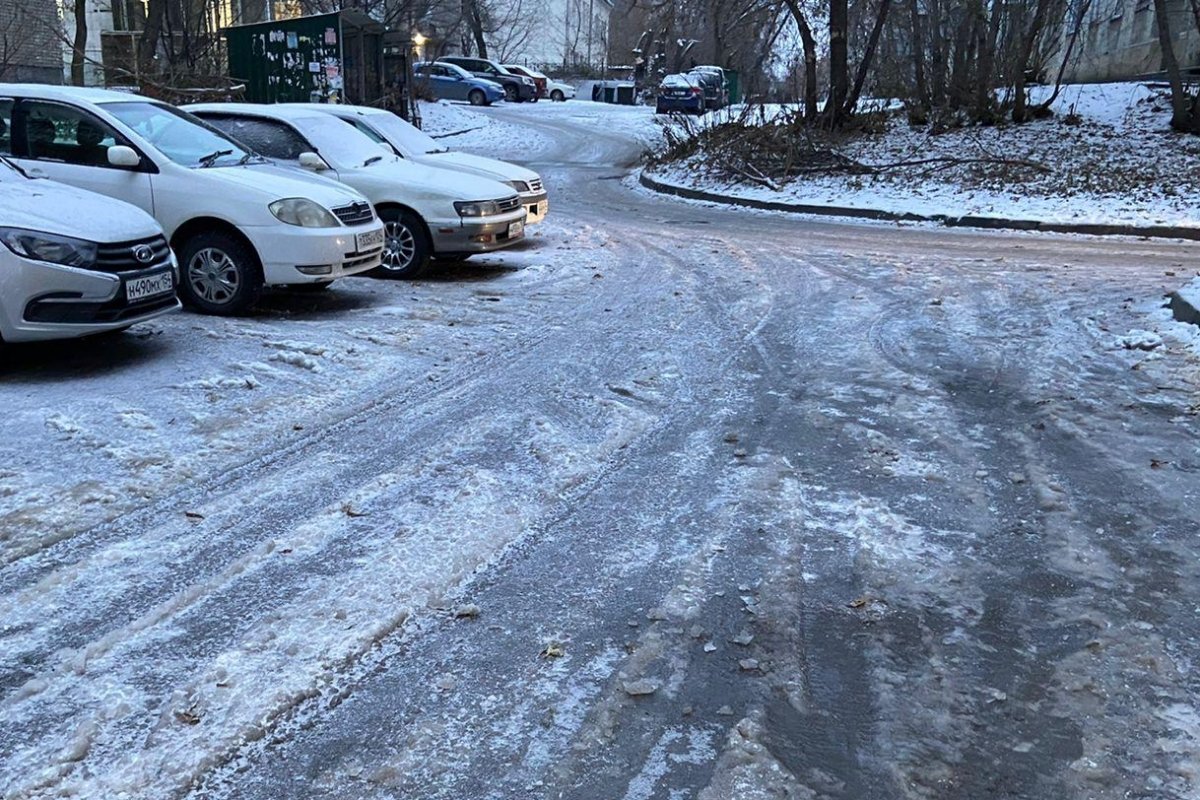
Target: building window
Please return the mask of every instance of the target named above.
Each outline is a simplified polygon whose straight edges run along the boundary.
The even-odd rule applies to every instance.
[[[113,31],[141,31],[144,27],[146,16],[146,9],[145,0],[112,0]]]

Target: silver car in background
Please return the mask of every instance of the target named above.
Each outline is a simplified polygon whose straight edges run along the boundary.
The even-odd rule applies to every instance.
[[[45,179],[32,179],[0,157],[0,342],[9,343],[68,338],[117,331],[180,309],[176,294],[177,264],[161,228],[146,212],[125,203]]]

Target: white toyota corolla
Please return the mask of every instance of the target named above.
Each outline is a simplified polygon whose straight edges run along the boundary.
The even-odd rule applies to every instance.
[[[307,179],[288,170],[253,164],[260,159],[217,130],[166,104],[127,93],[59,86],[0,84],[0,119],[12,133],[0,146],[10,145],[12,158],[27,171],[131,203],[152,215],[162,225],[181,263],[181,294],[191,306],[212,314],[240,313],[255,303],[265,284],[321,284],[378,267],[384,249],[383,227],[363,195],[333,181]]]
[[[150,216],[132,206],[48,180],[32,180],[4,159],[0,159],[0,284],[0,343],[77,337],[120,330],[179,309],[175,292],[176,264],[161,228]]]
[[[277,164],[298,166],[323,176],[335,177],[369,198],[386,225],[387,245],[379,275],[409,279],[424,274],[433,258],[460,258],[511,246],[524,239],[527,213],[513,186],[451,170],[434,168],[402,158],[325,112],[283,105],[229,104],[199,104],[185,108]]]
[[[523,167],[499,160],[453,151],[390,111],[376,108],[333,104],[289,104],[329,113],[347,122],[376,142],[387,145],[399,156],[427,166],[457,171],[506,183],[517,191],[528,213],[527,224],[532,225],[543,221],[549,209],[548,194],[539,174]]]

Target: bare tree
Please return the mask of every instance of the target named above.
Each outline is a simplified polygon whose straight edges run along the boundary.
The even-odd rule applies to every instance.
[[[1174,49],[1173,36],[1166,0],[1154,0],[1154,5],[1158,36],[1162,54],[1162,63],[1170,86],[1172,109],[1171,127],[1179,131],[1192,131],[1192,122],[1187,95],[1184,88],[1179,63]]]

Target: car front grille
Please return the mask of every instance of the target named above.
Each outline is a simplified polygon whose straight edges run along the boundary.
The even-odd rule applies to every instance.
[[[517,209],[521,204],[520,198],[515,196],[497,201],[496,200],[500,213],[506,213]]]
[[[531,192],[539,193],[543,191],[544,187],[543,181],[539,179],[536,179],[528,182],[529,190]]]
[[[166,239],[162,235],[148,238],[111,244],[102,244],[98,246],[96,262],[92,270],[110,273],[119,273],[146,269],[170,262],[170,249]]]
[[[374,213],[370,205],[364,202],[357,202],[352,204],[332,209],[333,212],[344,225],[351,226],[365,224],[374,220]]]

